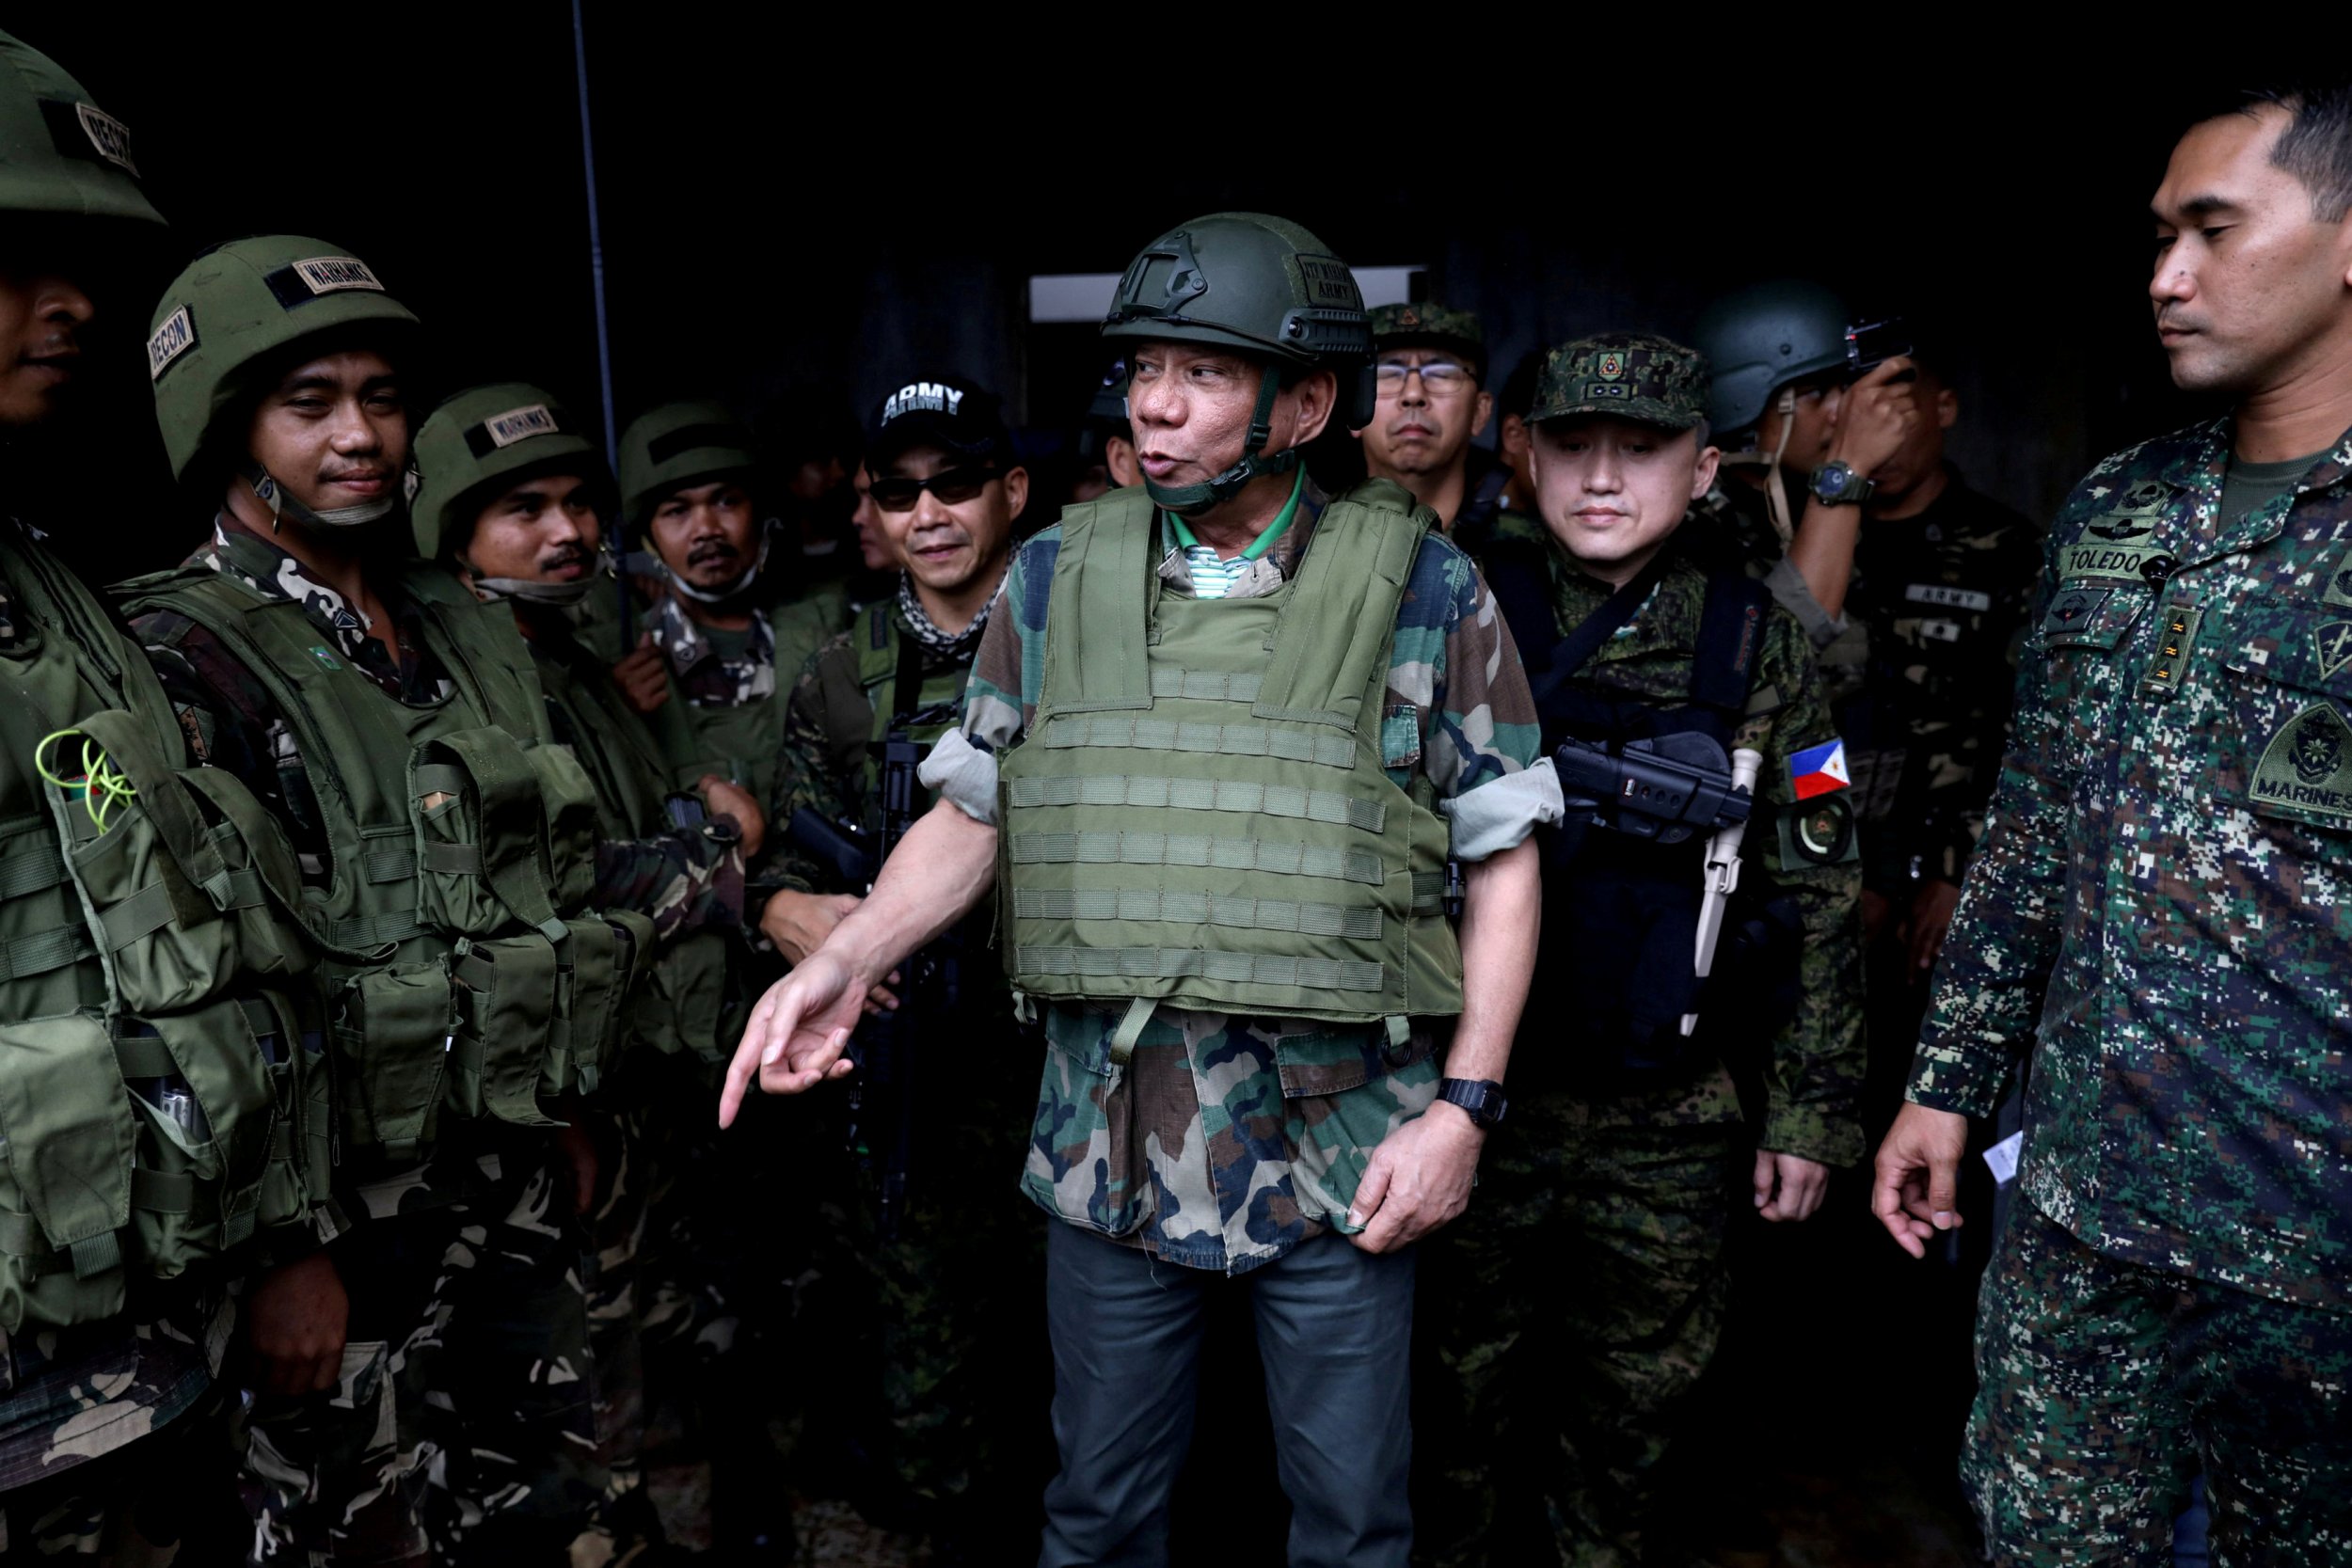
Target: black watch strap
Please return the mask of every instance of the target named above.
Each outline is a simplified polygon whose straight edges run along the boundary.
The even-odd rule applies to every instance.
[[[1489,1129],[1502,1122],[1507,1109],[1507,1098],[1501,1084],[1492,1081],[1446,1078],[1440,1084],[1439,1098],[1463,1109],[1478,1127]]]

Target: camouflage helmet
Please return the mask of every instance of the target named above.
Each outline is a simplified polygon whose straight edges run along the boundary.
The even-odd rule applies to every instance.
[[[391,295],[367,263],[319,239],[274,234],[233,241],[199,255],[167,287],[151,319],[147,350],[159,425],[174,475],[185,484],[199,480],[198,460],[227,433],[216,428],[225,415],[263,389],[261,379],[294,347],[358,328],[405,341],[419,327],[416,316]],[[372,517],[310,515],[244,453],[220,454],[249,479],[263,500],[304,521],[359,522]],[[381,516],[389,508],[350,509]]]
[[[1162,235],[1139,251],[1121,277],[1102,334],[1114,341],[1162,341],[1236,348],[1269,363],[1241,461],[1203,484],[1147,487],[1159,505],[1181,512],[1198,511],[1232,497],[1258,476],[1291,471],[1299,463],[1297,451],[1266,452],[1279,367],[1332,370],[1341,379],[1340,411],[1351,430],[1368,424],[1375,411],[1369,320],[1354,275],[1314,234],[1288,220],[1261,214],[1223,213],[1198,218]]]
[[[1530,423],[1600,414],[1677,432],[1694,429],[1705,416],[1709,383],[1706,359],[1698,352],[1658,335],[1614,332],[1587,336],[1554,348],[1545,356],[1533,404],[1524,420]]]
[[[1482,323],[1474,312],[1427,302],[1380,306],[1370,312],[1370,325],[1375,354],[1391,348],[1424,347],[1445,350],[1461,357],[1482,380],[1486,358]]]
[[[446,399],[420,427],[413,445],[418,482],[409,505],[417,554],[431,561],[464,539],[494,486],[514,484],[536,472],[573,471],[602,488],[609,487],[603,459],[583,426],[547,390],[525,383],[501,383],[469,388]]]
[[[1747,430],[1760,422],[1773,392],[1798,379],[1841,369],[1847,364],[1847,330],[1851,319],[1841,297],[1824,286],[1800,279],[1758,284],[1716,300],[1702,313],[1693,335],[1694,345],[1715,369],[1707,415],[1715,430],[1728,435]]]
[[[0,33],[0,213],[122,220],[160,225],[164,221],[142,191],[128,127],[98,108],[78,83],[48,57],[6,33]]]
[[[683,401],[661,405],[636,418],[621,435],[617,461],[622,514],[632,526],[643,526],[663,496],[681,487],[723,478],[742,478],[758,469],[751,431],[728,409],[715,401]]]

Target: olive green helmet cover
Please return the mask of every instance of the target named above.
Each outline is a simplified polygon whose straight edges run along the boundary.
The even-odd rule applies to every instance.
[[[552,394],[533,385],[509,382],[477,387],[451,395],[425,420],[415,437],[416,487],[408,501],[418,555],[435,561],[467,536],[493,488],[516,483],[536,472],[572,471],[602,487],[607,482],[603,459],[585,429]]]
[[[275,234],[245,239],[215,247],[196,259],[169,284],[151,322],[148,354],[159,423],[175,477],[187,483],[211,442],[228,434],[215,429],[221,417],[261,390],[260,379],[295,345],[328,335],[368,325],[404,339],[419,326],[416,316],[389,293],[367,263],[321,240]],[[240,451],[221,454],[242,471],[250,459]],[[294,512],[291,497],[273,500]]]
[[[751,431],[723,404],[714,401],[684,401],[665,404],[641,415],[629,424],[620,438],[617,464],[623,515],[634,528],[644,525],[661,498],[681,487],[724,478],[748,479],[758,467]]]
[[[1341,381],[1341,412],[1351,430],[1369,424],[1375,410],[1370,325],[1359,290],[1350,270],[1311,232],[1285,219],[1260,214],[1224,213],[1195,219],[1155,239],[1137,255],[1122,276],[1102,334],[1116,341],[1161,341],[1216,345],[1243,351],[1268,364],[1243,460],[1206,483],[1177,487],[1146,484],[1160,505],[1180,511],[1198,510],[1229,499],[1261,474],[1287,472],[1298,465],[1297,451],[1264,452],[1280,369],[1330,369]]]
[[[1837,293],[1818,283],[1793,279],[1760,283],[1717,300],[1701,314],[1692,344],[1714,369],[1707,415],[1714,431],[1732,436],[1758,424],[1774,391],[1805,377],[1843,368],[1847,362],[1847,331],[1851,318]]]
[[[97,107],[80,85],[47,56],[5,33],[0,33],[0,213],[126,220],[159,225],[164,221],[141,190],[129,128]]]

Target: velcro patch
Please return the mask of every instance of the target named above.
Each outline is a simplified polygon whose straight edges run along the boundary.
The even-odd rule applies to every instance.
[[[2050,604],[2041,629],[2044,636],[2060,635],[2085,626],[2116,591],[2110,587],[2070,586],[2062,590]]]
[[[189,309],[183,305],[175,309],[158,327],[147,341],[151,381],[157,379],[173,361],[196,346],[197,337]]]
[[[1808,800],[1778,813],[1778,828],[1782,865],[1829,865],[1858,860],[1859,847],[1851,803],[1842,794]]]
[[[118,166],[135,177],[139,175],[131,152],[131,136],[128,127],[122,122],[87,103],[77,103],[74,106],[81,127],[100,157]]]
[[[2352,825],[2352,726],[2328,701],[2311,704],[2284,722],[2271,737],[2254,771],[2251,788],[2252,802],[2256,812],[2316,821],[2332,826]]]
[[[559,424],[555,417],[545,404],[533,404],[491,416],[482,421],[482,427],[495,447],[501,449],[532,436],[558,434]]]
[[[1912,603],[1979,612],[1990,610],[1992,604],[1991,595],[1984,592],[1937,584],[1915,583],[1906,586],[1905,599]]]
[[[2327,582],[2322,594],[2323,602],[2332,606],[2352,608],[2352,565],[2329,568]]]
[[[2172,565],[2171,559],[2157,549],[2079,543],[2065,546],[2059,552],[2059,578],[2070,583],[2076,580],[2144,582],[2160,581]]]
[[[314,295],[345,290],[358,289],[384,292],[384,286],[364,261],[353,257],[322,257],[296,261],[291,263],[294,272]]]
[[[2324,678],[2331,676],[2352,659],[2352,621],[2324,622],[2313,629],[2314,652],[2320,675]]]
[[[2146,682],[2149,687],[2163,690],[2178,690],[2190,653],[2193,649],[2201,614],[2201,608],[2174,604],[2164,607],[2162,626],[2155,656],[2151,665]]]

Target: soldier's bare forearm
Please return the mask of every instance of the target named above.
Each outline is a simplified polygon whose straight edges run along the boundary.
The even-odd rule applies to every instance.
[[[848,964],[868,988],[879,984],[910,955],[948,929],[990,892],[995,873],[997,828],[975,819],[944,800],[918,820],[889,857],[869,896],[834,929],[823,948]]]
[[[1503,1077],[1535,961],[1541,912],[1538,858],[1532,837],[1510,849],[1466,865],[1460,943],[1462,947],[1464,1008],[1443,1068],[1447,1076],[1501,1082]]]

